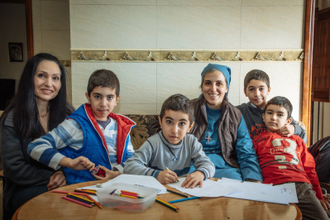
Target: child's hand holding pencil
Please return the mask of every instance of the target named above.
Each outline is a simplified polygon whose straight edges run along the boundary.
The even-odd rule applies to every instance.
[[[167,169],[162,171],[158,174],[157,179],[158,181],[163,184],[175,183],[175,182],[179,181],[177,176],[175,172],[172,171],[167,168],[165,168]]]

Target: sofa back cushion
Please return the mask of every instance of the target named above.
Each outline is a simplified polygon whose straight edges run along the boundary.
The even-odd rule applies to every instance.
[[[136,150],[139,149],[146,140],[151,136],[155,134],[161,130],[159,123],[158,117],[160,116],[156,115],[150,115],[132,114],[128,114],[124,116],[126,116],[132,119],[136,124],[136,126],[132,129],[130,134],[131,136],[131,141],[135,151]]]

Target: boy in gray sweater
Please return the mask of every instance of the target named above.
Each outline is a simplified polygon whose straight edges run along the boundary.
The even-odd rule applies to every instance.
[[[190,134],[187,134],[192,127],[194,119],[193,110],[190,106],[190,102],[188,98],[180,94],[176,94],[169,97],[163,104],[159,118],[159,122],[162,130],[148,139],[134,154],[126,163],[124,169],[124,173],[131,174],[154,176],[160,183],[165,184],[176,182],[179,176],[187,176],[181,187],[192,188],[198,185],[202,188],[203,180],[213,176],[215,172],[214,164],[210,160],[205,154],[202,149],[202,145],[198,141],[196,137]],[[196,171],[188,175],[192,163],[195,167]]]

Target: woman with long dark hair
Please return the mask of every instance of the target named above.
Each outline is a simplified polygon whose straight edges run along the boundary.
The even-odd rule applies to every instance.
[[[27,152],[28,144],[33,140],[46,134],[62,122],[73,112],[73,108],[67,103],[66,92],[66,74],[64,68],[56,57],[52,55],[44,53],[40,53],[31,58],[26,64],[21,76],[17,92],[13,99],[0,118],[0,142],[2,161],[5,177],[3,197],[4,195],[4,219],[10,219],[16,210],[23,204],[30,199],[44,192],[67,184],[62,171],[54,171],[46,166],[30,158]]]

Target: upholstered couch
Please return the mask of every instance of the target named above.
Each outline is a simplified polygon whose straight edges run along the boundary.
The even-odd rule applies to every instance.
[[[160,127],[158,117],[160,116],[156,115],[147,115],[133,114],[129,114],[124,116],[131,118],[136,124],[136,126],[132,129],[130,134],[131,136],[131,141],[135,151],[136,150],[139,149],[144,142],[151,136],[161,130]]]

